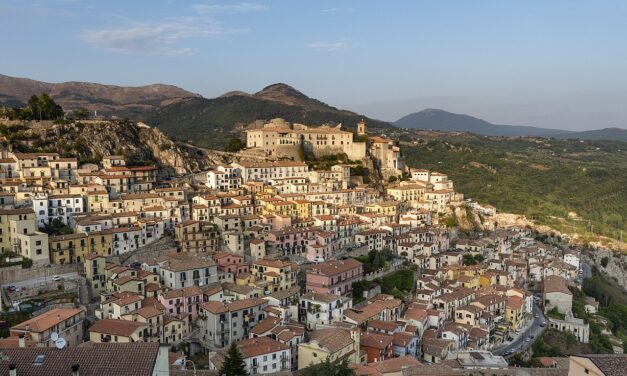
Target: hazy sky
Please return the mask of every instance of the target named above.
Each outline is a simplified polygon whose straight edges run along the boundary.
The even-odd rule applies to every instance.
[[[126,85],[140,85],[158,82],[173,84],[211,98],[231,90],[256,91],[269,84],[284,81],[307,94],[335,106],[354,110],[375,118],[391,120],[425,108],[439,108],[480,117],[492,122],[572,129],[588,129],[612,126],[627,128],[627,1],[474,0],[388,1],[270,1],[253,2],[203,1],[144,1],[0,0],[0,73],[52,82],[74,80]]]

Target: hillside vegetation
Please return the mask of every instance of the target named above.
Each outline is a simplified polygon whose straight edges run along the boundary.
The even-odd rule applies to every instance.
[[[346,129],[354,128],[361,119],[366,119],[369,129],[391,129],[389,124],[367,118],[352,112],[335,108],[309,97],[286,85],[276,83],[253,95],[239,92],[226,94],[215,99],[196,98],[188,99],[160,108],[143,119],[149,124],[157,127],[175,139],[203,147],[222,149],[227,142],[234,137],[240,137],[243,128],[258,120],[268,120],[279,117],[291,122],[297,122],[310,125],[319,125],[325,123],[342,123]]]
[[[410,166],[437,170],[448,174],[454,181],[456,190],[476,200],[493,205],[500,211],[523,214],[539,223],[548,225],[560,231],[575,231],[585,238],[591,230],[595,233],[618,239],[622,230],[627,232],[626,218],[627,208],[627,143],[615,141],[583,141],[551,140],[535,138],[519,138],[515,139],[473,136],[464,136],[450,142],[441,138],[403,146],[403,151]]]

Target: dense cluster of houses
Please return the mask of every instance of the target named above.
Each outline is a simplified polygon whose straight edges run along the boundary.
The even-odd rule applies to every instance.
[[[528,228],[499,229],[471,238],[459,238],[453,230],[442,225],[443,215],[451,205],[462,204],[463,196],[454,192],[452,181],[443,173],[411,168],[402,180],[388,186],[383,192],[353,179],[350,165],[338,164],[325,171],[311,170],[305,163],[292,161],[239,162],[215,166],[200,186],[178,181],[167,184],[159,180],[156,166],[129,166],[121,156],[106,156],[100,165],[78,165],[77,160],[52,153],[23,154],[4,151],[0,163],[0,245],[3,251],[32,260],[35,265],[80,263],[93,299],[98,301],[93,325],[84,331],[85,308],[56,308],[11,328],[11,334],[36,346],[53,346],[52,331],[62,336],[74,347],[86,340],[98,344],[152,342],[174,346],[186,343],[189,353],[207,353],[209,369],[219,369],[232,342],[239,348],[250,374],[264,374],[301,369],[327,360],[348,359],[358,375],[388,375],[403,368],[454,361],[461,367],[479,356],[501,364],[487,353],[509,341],[526,327],[534,315],[534,296],[524,287],[537,282],[544,288],[543,305],[567,315],[565,320],[552,320],[549,326],[575,333],[581,342],[588,342],[587,326],[573,318],[568,283],[578,276],[580,262],[578,252],[567,252],[535,241]],[[387,250],[415,274],[413,291],[404,299],[383,292],[374,284],[358,298],[353,291],[354,284],[369,278],[361,262],[349,256]],[[116,262],[116,257],[131,253],[167,236],[175,240],[174,248],[146,261],[124,265]],[[249,133],[249,145],[269,132],[281,142],[294,142],[316,132],[297,126],[284,134],[277,125]],[[325,142],[343,142],[346,131],[325,129]],[[55,226],[70,230],[62,235],[49,235],[43,231]],[[400,162],[392,161],[390,167],[400,168]]]

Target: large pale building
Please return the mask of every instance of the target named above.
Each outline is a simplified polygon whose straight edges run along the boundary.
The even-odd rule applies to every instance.
[[[307,153],[311,153],[317,157],[328,155],[344,153],[352,160],[360,160],[366,156],[366,142],[353,142],[353,133],[341,129],[341,125],[333,126],[324,125],[317,127],[311,127],[306,125],[286,122],[282,119],[273,119],[261,128],[247,131],[247,148],[262,148],[267,156],[298,156],[301,150]],[[365,124],[363,128],[365,133]]]

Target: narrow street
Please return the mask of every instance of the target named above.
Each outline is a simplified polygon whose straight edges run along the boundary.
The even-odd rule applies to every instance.
[[[540,325],[543,321],[547,321],[542,311],[538,305],[534,303],[533,308],[533,315],[531,325],[528,324],[525,328],[514,340],[503,347],[502,347],[492,352],[497,355],[502,355],[510,351],[514,351],[514,354],[527,349],[538,337],[544,329]],[[534,337],[531,341],[527,342],[524,340],[530,335]],[[537,313],[539,317],[534,317]]]

